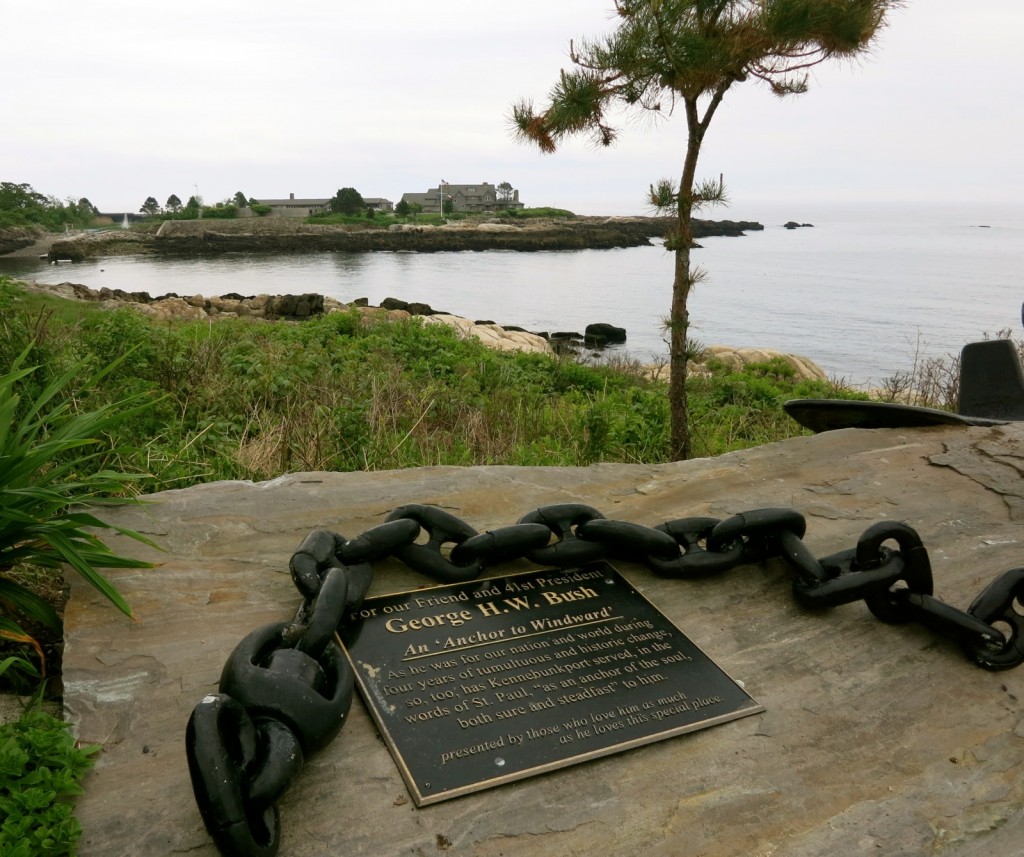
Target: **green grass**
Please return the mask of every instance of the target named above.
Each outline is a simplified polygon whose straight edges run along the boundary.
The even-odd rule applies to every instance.
[[[869,399],[868,395],[831,381],[797,379],[793,367],[780,357],[766,362],[746,364],[741,371],[730,370],[714,360],[709,362],[710,376],[692,379],[688,384],[692,432],[700,455],[715,455],[769,443],[807,432],[801,429],[780,407],[785,400],[798,398]]]
[[[535,207],[537,208],[510,209],[497,213],[502,217],[518,219],[572,218],[577,216],[574,213],[568,210],[550,207]]]
[[[56,298],[43,292],[25,291],[17,296],[17,313],[19,317],[15,323],[22,323],[29,327],[36,336],[69,331],[86,317],[101,315],[109,311],[96,302],[69,300]],[[0,336],[5,325],[5,321],[0,321]],[[4,305],[0,296],[0,309]]]

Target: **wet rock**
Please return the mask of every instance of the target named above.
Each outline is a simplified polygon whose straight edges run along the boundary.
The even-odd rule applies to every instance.
[[[613,344],[620,344],[626,342],[627,337],[625,328],[619,327],[606,323],[596,323],[586,325],[584,337],[587,346],[598,347]]]

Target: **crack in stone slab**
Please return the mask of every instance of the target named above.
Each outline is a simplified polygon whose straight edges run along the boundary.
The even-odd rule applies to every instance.
[[[929,464],[948,468],[974,482],[986,490],[1000,497],[1010,513],[1010,520],[1020,520],[1024,514],[1024,458],[997,442],[998,438],[991,437],[965,445],[944,444],[944,452],[928,456]]]

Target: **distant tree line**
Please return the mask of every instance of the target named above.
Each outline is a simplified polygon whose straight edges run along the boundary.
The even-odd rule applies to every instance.
[[[181,199],[175,194],[170,195],[163,206],[152,196],[146,198],[139,211],[151,217],[159,217],[165,219],[196,219],[201,217],[228,218],[235,217],[240,209],[250,208],[260,216],[270,213],[271,207],[259,204],[253,197],[248,197],[239,190],[234,196],[217,203],[213,206],[206,206],[197,195],[190,196],[187,202],[182,204]]]
[[[64,200],[37,192],[27,183],[0,182],[0,227],[7,226],[40,226],[52,231],[60,231],[68,227],[82,227],[92,222],[98,211],[86,197],[78,199],[68,198]]]

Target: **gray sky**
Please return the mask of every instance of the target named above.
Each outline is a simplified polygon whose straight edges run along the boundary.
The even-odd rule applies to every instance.
[[[197,190],[209,205],[241,191],[253,197],[328,197],[344,186],[397,201],[405,191],[425,191],[443,179],[453,183],[511,182],[527,206],[554,205],[586,214],[644,214],[647,185],[680,172],[685,119],[628,123],[614,148],[596,150],[579,140],[548,156],[514,142],[508,129],[508,107],[523,95],[542,102],[567,58],[569,38],[598,35],[612,28],[610,0],[390,0],[356,3],[349,0],[176,0],[172,3],[1,0],[0,181],[25,182],[46,195],[88,198],[102,210],[137,210],[149,195],[164,203],[172,193],[185,200]],[[894,15],[873,56],[859,63],[817,69],[808,95],[781,101],[749,82],[731,91],[712,124],[701,159],[701,176],[724,175],[733,205],[710,216],[757,218],[759,205],[827,201],[892,201],[1024,205],[1022,38],[1024,6],[1019,0],[914,0]]]

